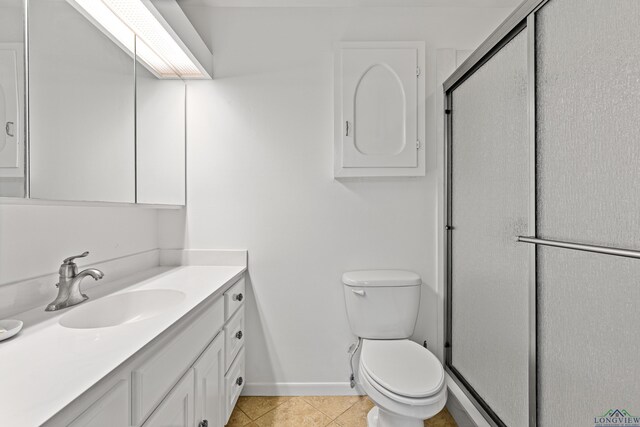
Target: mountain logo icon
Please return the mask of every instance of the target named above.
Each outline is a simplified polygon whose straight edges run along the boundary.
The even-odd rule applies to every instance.
[[[611,409],[607,411],[600,417],[633,417],[627,410],[623,409],[624,410],[616,409]]]
[[[640,427],[640,416],[633,416],[625,409],[609,409],[602,415],[594,417],[594,427]]]

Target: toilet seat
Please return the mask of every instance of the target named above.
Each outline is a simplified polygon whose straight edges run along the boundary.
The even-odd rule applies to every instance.
[[[399,402],[411,405],[429,404],[432,397],[436,395],[443,389],[445,380],[444,370],[441,363],[430,351],[410,340],[364,340],[360,359],[361,373],[376,390],[390,398]]]
[[[361,383],[366,383],[371,388],[378,392],[382,396],[398,404],[412,406],[428,406],[440,400],[440,393],[444,388],[443,386],[440,391],[429,397],[423,398],[411,398],[394,393],[379,385],[375,380],[371,378],[367,371],[361,364],[360,375]]]
[[[447,389],[444,378],[444,370],[438,359],[426,349],[408,340],[364,340],[360,358],[358,380],[362,389],[376,405],[369,413],[367,426],[372,427],[423,427],[423,421],[436,415],[445,406],[447,398]],[[417,395],[423,397],[410,397],[406,394]]]

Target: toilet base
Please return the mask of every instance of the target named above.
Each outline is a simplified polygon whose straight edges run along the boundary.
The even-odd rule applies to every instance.
[[[377,406],[376,406],[370,410],[367,417],[367,427],[423,427],[424,425],[423,420],[397,415],[381,409]]]

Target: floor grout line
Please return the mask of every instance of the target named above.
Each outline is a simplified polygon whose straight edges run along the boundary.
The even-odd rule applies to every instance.
[[[277,411],[286,403],[291,402],[294,398],[311,410],[327,419],[327,424],[321,423],[316,420],[318,426],[323,425],[327,427],[331,425],[341,427],[350,427],[343,423],[349,421],[349,425],[353,426],[349,420],[353,421],[353,416],[349,416],[342,422],[338,422],[338,419],[359,405],[365,400],[370,400],[365,396],[361,396],[336,416],[328,415],[311,402],[315,401],[318,406],[328,405],[332,405],[331,401],[326,402],[321,399],[311,399],[323,396],[288,396],[283,400],[279,399],[275,400],[275,406],[266,412],[254,418],[250,417],[238,404],[233,410],[244,416],[244,420],[249,422],[241,423],[238,419],[229,427],[234,426],[238,427],[257,426],[260,420]],[[431,421],[426,420],[424,424],[426,426],[456,427],[455,420],[445,408],[442,413],[435,416]],[[274,420],[265,420],[262,424],[276,426],[291,425],[289,418],[273,423]],[[366,421],[361,415],[357,415],[358,420]],[[251,401],[251,397],[245,397],[246,401]],[[271,398],[276,396],[261,396]],[[249,405],[245,408],[252,410]],[[282,417],[282,415],[275,415],[275,417]],[[299,403],[294,402],[296,406]],[[356,410],[360,412],[361,408]],[[361,421],[358,421],[359,426]],[[348,398],[348,396],[343,397]]]
[[[358,403],[358,401],[357,401],[352,404],[346,409],[338,415],[336,417],[332,417],[332,416],[327,414],[320,409],[313,405],[313,403],[308,400],[307,401],[307,397],[315,397],[313,396],[303,396],[303,400],[315,409],[326,416],[332,420],[329,424],[330,424],[335,421],[342,415]]]
[[[252,421],[248,424],[254,423],[258,420],[279,407],[285,403],[291,400],[293,397],[289,397],[288,399],[282,401],[275,406],[271,409],[263,414],[259,415],[255,419],[251,417],[243,411],[242,410],[241,408],[237,407],[237,409],[247,416],[247,418]],[[256,397],[272,397],[270,396],[255,396]],[[254,396],[250,396],[249,398],[254,397]],[[234,410],[236,409],[235,407]]]

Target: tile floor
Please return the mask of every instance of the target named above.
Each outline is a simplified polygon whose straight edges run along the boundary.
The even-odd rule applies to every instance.
[[[366,417],[373,404],[366,396],[305,396],[303,397],[240,397],[227,426],[228,427],[291,427],[366,427]],[[424,425],[431,427],[458,427],[446,408],[432,419],[425,421]]]

